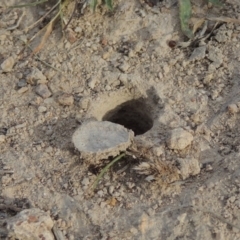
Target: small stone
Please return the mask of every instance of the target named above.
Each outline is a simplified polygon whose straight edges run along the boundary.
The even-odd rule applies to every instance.
[[[165,74],[169,73],[170,69],[169,65],[167,64],[166,63],[163,67],[164,72]]]
[[[36,93],[40,96],[45,99],[46,98],[50,97],[51,95],[51,93],[47,86],[48,85],[42,84],[41,84],[37,86],[36,89]]]
[[[154,155],[159,157],[161,155],[164,153],[164,149],[163,146],[155,146],[155,148],[154,146],[152,150]]]
[[[223,61],[223,55],[220,49],[216,47],[209,46],[208,50],[208,54],[207,58],[212,61],[217,63],[219,66]]]
[[[211,73],[207,75],[206,75],[203,80],[204,85],[205,84],[209,84],[213,78],[213,74]]]
[[[64,229],[66,228],[66,221],[62,220],[61,224],[61,228]]]
[[[17,84],[18,88],[26,87],[27,85],[27,81],[24,79],[20,79]]]
[[[72,105],[74,103],[74,99],[72,95],[70,94],[64,93],[58,97],[58,101],[61,105],[68,106]]]
[[[206,46],[201,46],[197,48],[195,48],[190,57],[189,60],[190,61],[200,60],[205,58],[206,48]]]
[[[94,89],[95,86],[98,81],[98,79],[97,78],[93,78],[89,80],[88,83],[88,87],[92,89]]]
[[[185,148],[189,145],[190,145],[193,140],[193,138],[192,134],[181,128],[178,128],[171,131],[170,136],[167,140],[167,144],[170,149],[181,150]]]
[[[134,136],[133,132],[125,128],[121,125],[106,121],[87,121],[80,126],[75,132],[72,137],[72,141],[74,145],[81,153],[81,157],[86,159],[90,162],[94,164],[100,163],[101,159],[105,159],[111,156],[117,156],[121,152],[126,150],[130,145]]]
[[[13,217],[6,219],[6,227],[8,231],[8,236],[9,238],[14,237],[14,239],[43,239],[54,240],[54,237],[52,231],[53,226],[53,222],[49,215],[45,212],[41,210],[36,208],[31,208],[33,209],[27,209],[22,211]]]
[[[142,41],[138,41],[134,48],[134,50],[136,53],[140,52],[144,45],[144,42]]]
[[[206,167],[206,171],[212,171],[213,169],[213,167],[209,164],[207,164]]]
[[[44,76],[42,72],[37,68],[34,68],[31,73],[27,76],[27,82],[32,85],[41,84],[45,84],[47,81],[46,76]]]
[[[5,61],[1,64],[1,68],[3,72],[11,72],[12,69],[15,63],[15,59],[12,57],[8,57],[8,58],[4,60]]]
[[[103,197],[104,196],[104,192],[101,190],[100,190],[96,193],[101,197]]]
[[[112,89],[111,86],[107,85],[106,84],[105,89],[106,91],[110,91]]]
[[[83,31],[81,27],[77,26],[79,27],[77,27],[73,30],[77,33],[81,33]]]
[[[187,179],[188,177],[196,175],[200,173],[200,168],[198,160],[194,158],[189,157],[184,159],[180,158],[179,157],[178,162],[180,166],[180,173],[182,177],[183,180]]]
[[[187,214],[188,213],[184,213],[180,215],[177,217],[177,220],[181,223],[179,224],[183,224],[186,218]]]
[[[79,107],[83,110],[87,110],[87,109],[89,105],[89,101],[90,101],[88,97],[84,97],[80,99],[79,103]]]
[[[68,41],[72,44],[72,43],[76,42],[77,38],[76,39],[76,34],[71,28],[67,28],[66,31],[66,37]]]
[[[125,61],[124,63],[119,66],[119,69],[123,72],[128,72],[126,71],[130,68],[130,64]]]
[[[227,108],[229,112],[229,113],[233,114],[239,112],[239,109],[237,105],[235,104],[230,104],[230,106],[229,104]]]
[[[109,194],[112,195],[114,190],[114,186],[112,185],[111,185],[108,190]]]
[[[28,87],[26,86],[27,87],[23,87],[19,89],[18,90],[17,92],[21,94],[26,92],[27,90],[28,92]]]
[[[138,229],[134,227],[133,226],[130,230],[131,233],[135,235],[137,235],[138,231]]]
[[[44,106],[39,106],[38,109],[39,112],[42,113],[46,112],[47,110],[48,109]]]
[[[0,144],[4,142],[5,142],[6,137],[4,136],[6,135],[0,135]]]
[[[70,240],[74,240],[75,237],[73,235],[69,235],[68,238]]]
[[[84,178],[81,183],[83,183],[81,184],[85,186],[89,185],[89,178],[85,177]]]

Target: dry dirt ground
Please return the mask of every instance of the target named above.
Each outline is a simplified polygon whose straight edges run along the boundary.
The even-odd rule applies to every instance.
[[[211,29],[216,22],[209,20],[205,36],[210,32],[210,36],[202,41],[197,41],[188,47],[174,47],[175,43],[185,41],[179,27],[177,1],[157,1],[157,6],[152,7],[155,1],[114,1],[114,11],[109,13],[104,6],[99,6],[94,14],[87,8],[76,12],[63,38],[58,23],[38,55],[31,55],[31,50],[23,44],[43,27],[47,20],[27,32],[26,28],[46,13],[50,6],[42,5],[30,8],[12,9],[5,8],[18,2],[11,0],[0,0],[0,171],[1,183],[0,212],[0,235],[2,239],[107,239],[160,239],[164,240],[185,239],[205,239],[228,240],[240,239],[240,101],[240,23],[220,22],[211,33]],[[88,118],[99,120],[117,121],[132,128],[137,136],[134,141],[135,157],[128,155],[106,173],[93,194],[89,195],[91,185],[107,160],[100,167],[83,160],[71,142],[72,133]],[[192,11],[199,16],[222,16],[240,19],[240,4],[238,0],[227,0],[222,9],[209,8],[200,0]],[[27,230],[18,236],[17,228],[22,222],[10,224],[24,208],[33,211],[26,222]],[[44,230],[38,229],[39,235],[35,238],[36,229],[31,224],[40,221],[39,210],[47,219]],[[179,133],[185,133],[187,144],[175,146],[170,138]],[[143,161],[150,166],[145,176],[133,169]],[[41,37],[37,37],[31,47],[35,46]],[[70,16],[66,14],[66,22]]]

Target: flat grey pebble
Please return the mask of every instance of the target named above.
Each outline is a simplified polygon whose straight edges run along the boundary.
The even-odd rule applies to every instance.
[[[18,83],[17,84],[18,88],[21,88],[27,86],[27,81],[24,79],[20,79]]]
[[[47,98],[51,96],[51,93],[47,86],[48,85],[42,84],[41,84],[37,86],[36,89],[36,93],[43,98]]]

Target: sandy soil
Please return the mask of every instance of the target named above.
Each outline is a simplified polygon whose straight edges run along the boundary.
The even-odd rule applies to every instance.
[[[208,37],[185,48],[171,46],[175,42],[185,41],[179,26],[177,1],[159,1],[155,7],[148,6],[155,1],[115,1],[114,11],[110,13],[101,5],[94,14],[88,9],[74,15],[63,38],[58,24],[38,55],[32,56],[29,48],[24,48],[24,43],[43,27],[45,22],[25,33],[26,28],[46,13],[50,6],[43,5],[24,9],[9,9],[5,7],[17,2],[3,0],[0,4],[0,164],[1,187],[0,208],[0,231],[2,239],[9,238],[5,223],[23,209],[37,208],[43,210],[53,220],[55,239],[160,239],[164,240],[185,239],[210,239],[227,240],[240,239],[240,182],[239,177],[240,169],[240,24],[221,22]],[[118,122],[129,126],[137,135],[134,141],[135,157],[127,156],[116,164],[101,180],[94,194],[89,195],[89,190],[97,175],[108,160],[102,160],[102,165],[95,165],[81,158],[71,141],[74,131],[88,118]],[[200,1],[193,9],[195,16],[222,16],[240,19],[240,3],[236,0],[226,2],[222,9],[210,8]],[[174,145],[173,139],[181,130],[185,135],[183,145]],[[207,36],[216,22],[209,20],[207,32],[203,32],[203,37]],[[145,174],[133,169],[146,162]],[[30,47],[36,46],[40,40],[38,36]],[[69,4],[70,13],[74,4]],[[66,13],[66,22],[71,14]],[[119,105],[125,109],[119,112]],[[126,119],[134,121],[129,123]]]

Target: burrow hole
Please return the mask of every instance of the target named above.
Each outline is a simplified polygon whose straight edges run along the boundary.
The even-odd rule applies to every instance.
[[[131,100],[123,103],[105,114],[102,120],[107,121],[108,121],[122,125],[126,128],[131,129],[134,133],[136,135],[141,135],[145,133],[153,127],[153,123],[151,109],[151,105],[147,104],[147,100],[143,98],[138,98],[140,99]]]

